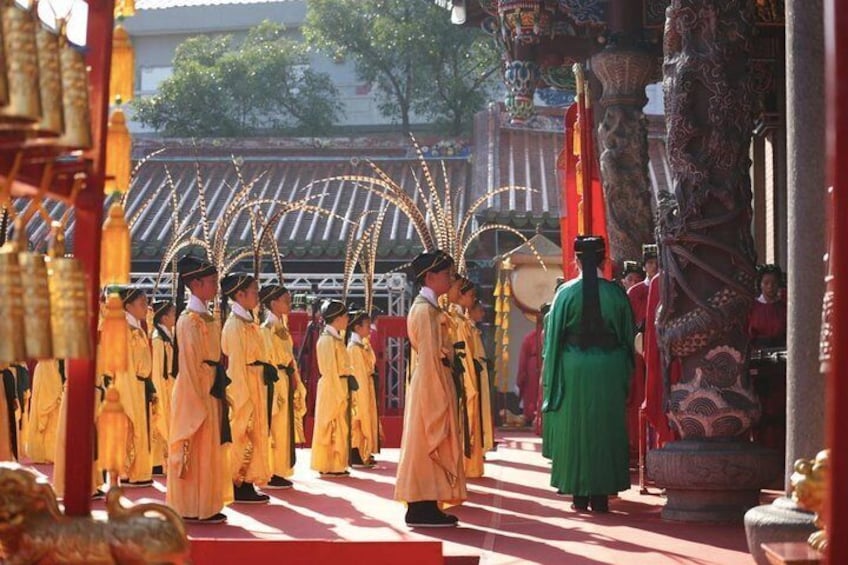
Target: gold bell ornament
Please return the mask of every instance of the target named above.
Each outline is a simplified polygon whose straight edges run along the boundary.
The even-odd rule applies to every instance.
[[[24,333],[24,310],[22,300],[23,291],[21,283],[21,274],[18,254],[16,247],[11,241],[0,248],[0,337],[0,363],[11,363],[25,361],[26,355]]]
[[[102,234],[101,247],[100,286],[105,287],[109,285],[126,285],[130,283],[131,241],[129,227],[125,217],[124,209],[118,199],[109,208],[107,218],[104,223]]]
[[[129,327],[120,296],[117,289],[110,289],[105,302],[105,308],[100,329],[100,352],[102,368],[106,374],[116,375],[127,370],[129,363]]]
[[[14,225],[19,238],[17,245],[19,250],[18,257],[22,294],[21,301],[23,309],[23,321],[26,358],[31,359],[50,359],[55,358],[53,354],[49,281],[46,259],[44,255],[23,250],[26,245],[26,231],[23,218],[19,218]]]
[[[134,76],[135,72],[133,48],[128,31],[122,24],[118,23],[113,32],[110,76],[109,99],[114,101],[117,97],[126,102],[132,101],[134,93]]]
[[[0,129],[12,129],[19,130],[21,126],[37,122],[41,117],[41,104],[39,88],[38,61],[36,42],[36,31],[35,20],[29,10],[16,5],[15,0],[0,0],[0,19],[2,23],[2,38],[4,59],[4,78],[5,98],[0,109]]]
[[[40,138],[54,139],[62,134],[64,130],[64,125],[62,101],[62,90],[58,35],[49,30],[38,18],[35,7],[38,3],[34,2],[31,17],[35,20],[37,56],[38,60],[38,78],[41,103],[41,118],[35,129],[36,135]]]
[[[59,44],[64,131],[57,143],[65,147],[76,149],[89,149],[92,145],[92,139],[89,102],[88,95],[88,74],[83,53],[68,41],[66,34],[67,22],[63,20],[59,20],[60,37]]]
[[[47,262],[53,349],[55,358],[70,359],[91,359],[91,353],[89,299],[86,277],[81,264],[74,258],[64,256],[64,228],[60,222],[52,222],[52,240],[49,248]]]
[[[120,475],[124,468],[127,455],[127,439],[130,426],[130,421],[120,401],[120,396],[116,386],[112,385],[107,388],[104,399],[96,422],[98,446],[98,467],[109,472],[110,485],[115,486]]]

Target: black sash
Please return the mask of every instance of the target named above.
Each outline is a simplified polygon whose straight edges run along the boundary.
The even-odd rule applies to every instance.
[[[477,405],[478,403],[478,417],[480,430],[481,448],[485,443],[484,439],[485,431],[483,413],[483,384],[482,380],[483,370],[483,366],[478,359],[473,359],[473,363],[476,375],[476,379],[478,394]]]
[[[222,363],[219,361],[204,360],[203,363],[215,369],[215,375],[212,386],[209,391],[211,396],[219,400],[221,404],[220,444],[232,443],[232,433],[229,420],[229,405],[226,399],[226,388],[231,382]]]
[[[150,377],[144,377],[136,375],[136,379],[144,384],[145,410],[147,434],[148,438],[148,449],[151,449],[151,436],[150,410],[153,402],[153,398],[156,394],[156,389]]]
[[[279,379],[276,367],[272,364],[260,361],[256,361],[250,364],[252,366],[258,366],[262,367],[262,371],[263,381],[266,387],[266,403],[267,425],[270,433],[271,425],[272,411],[274,400],[275,384]]]
[[[341,375],[341,378],[346,379],[348,387],[347,394],[347,401],[346,418],[348,430],[347,433],[347,452],[350,453],[352,446],[352,393],[359,389],[358,383],[353,375]]]
[[[9,427],[9,436],[10,446],[15,459],[18,459],[17,438],[17,426],[15,420],[16,379],[14,374],[11,369],[4,369],[2,372],[2,382],[0,385],[4,387],[5,393],[5,398],[7,406],[7,416]]]
[[[465,342],[456,342],[454,345],[454,357],[452,367],[452,374],[457,392],[458,403],[463,431],[463,444],[465,457],[470,459],[471,453],[471,445],[470,430],[466,399],[466,395],[463,378],[465,371],[463,361],[465,354]]]
[[[377,418],[377,429],[376,448],[375,452],[379,453],[381,449],[381,442],[379,430],[380,428],[380,418],[379,387],[379,383],[380,377],[379,372],[375,370],[372,374],[372,378],[374,382],[374,406],[375,410],[374,412]]]
[[[31,388],[29,371],[23,365],[15,365],[15,380],[17,396],[21,412],[21,418],[17,429],[22,430],[24,420],[29,411],[28,401],[26,394]]]

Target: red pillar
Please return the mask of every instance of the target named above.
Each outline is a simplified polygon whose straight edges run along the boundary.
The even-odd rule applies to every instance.
[[[106,138],[109,80],[114,9],[114,0],[89,1],[87,37],[87,63],[89,68],[91,119],[93,146],[88,156],[91,160],[85,187],[76,200],[76,227],[74,241],[74,256],[79,259],[88,278],[91,315],[89,331],[94,344],[97,336],[101,224],[103,212]],[[95,360],[73,360],[69,361],[69,377],[67,385],[68,421],[66,444],[65,493],[64,500],[66,515],[87,516],[90,512],[92,465],[93,461]]]
[[[843,160],[848,153],[848,107],[844,104],[848,97],[848,73],[845,66],[848,62],[848,4],[839,0],[826,0],[825,5],[825,29],[827,120],[826,142],[827,146],[827,182],[833,186],[832,215],[833,243],[830,260],[834,282],[834,298],[832,318],[832,351],[827,378],[827,445],[830,449],[830,485],[825,514],[829,535],[829,544],[826,556],[828,564],[848,563],[848,449],[848,436],[839,429],[838,408],[848,406],[848,294],[845,287],[848,282],[848,249],[845,244],[848,239],[848,167]]]

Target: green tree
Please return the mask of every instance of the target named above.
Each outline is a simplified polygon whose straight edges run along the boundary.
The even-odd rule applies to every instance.
[[[181,44],[175,53],[173,74],[160,85],[159,91],[155,96],[137,99],[134,103],[135,119],[170,136],[219,136],[228,137],[252,135],[259,133],[284,133],[304,135],[326,134],[342,113],[338,92],[327,75],[309,70],[307,47],[284,36],[284,27],[267,20],[249,31],[244,41],[236,43],[231,36],[199,36],[190,38]]]
[[[491,76],[500,68],[499,56],[491,38],[480,30],[460,28],[450,23],[448,12],[427,0],[309,0],[304,34],[309,44],[335,57],[348,57],[354,61],[358,78],[374,85],[379,98],[379,107],[382,115],[399,120],[405,132],[410,130],[410,115],[413,111],[434,121],[448,125],[452,134],[457,135],[465,129],[475,112],[484,106],[495,83]]]

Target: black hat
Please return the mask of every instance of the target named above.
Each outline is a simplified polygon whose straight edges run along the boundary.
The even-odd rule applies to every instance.
[[[658,246],[655,244],[643,244],[642,247],[642,257],[643,263],[650,259],[658,259]]]
[[[348,311],[344,303],[338,300],[328,299],[322,303],[320,311],[322,317],[326,323],[330,323]]]
[[[284,285],[264,285],[259,292],[260,303],[267,306],[271,302],[290,292]]]
[[[178,260],[177,267],[178,273],[183,282],[187,284],[188,282],[211,275],[217,274],[217,269],[210,263],[202,259],[189,255],[187,255]]]
[[[169,300],[161,300],[153,302],[152,306],[154,323],[158,323],[158,321],[169,309],[174,307],[173,301]]]
[[[599,258],[603,257],[605,250],[605,243],[602,237],[591,235],[585,235],[583,236],[577,236],[574,243],[574,250],[578,257],[580,257],[590,253]]]
[[[644,276],[645,274],[644,270],[640,264],[636,261],[624,261],[623,264],[622,277],[626,277],[629,273],[635,273]]]
[[[223,295],[230,298],[237,292],[246,288],[255,281],[254,276],[244,273],[231,273],[223,278],[221,282],[221,290]]]
[[[363,320],[371,318],[371,316],[367,310],[363,309],[351,308],[348,313],[349,317],[348,323],[348,327],[353,327],[357,325],[363,321]]]
[[[125,287],[119,290],[119,295],[124,306],[132,302],[144,294],[142,290],[137,287],[128,286],[130,287]]]
[[[459,280],[461,280],[460,291],[463,295],[468,292],[475,288],[475,283],[466,277],[459,277]]]
[[[453,266],[454,262],[453,258],[446,253],[440,250],[432,252],[425,252],[418,255],[412,262],[411,266],[414,276],[420,283],[423,280],[427,272],[441,272]]]

